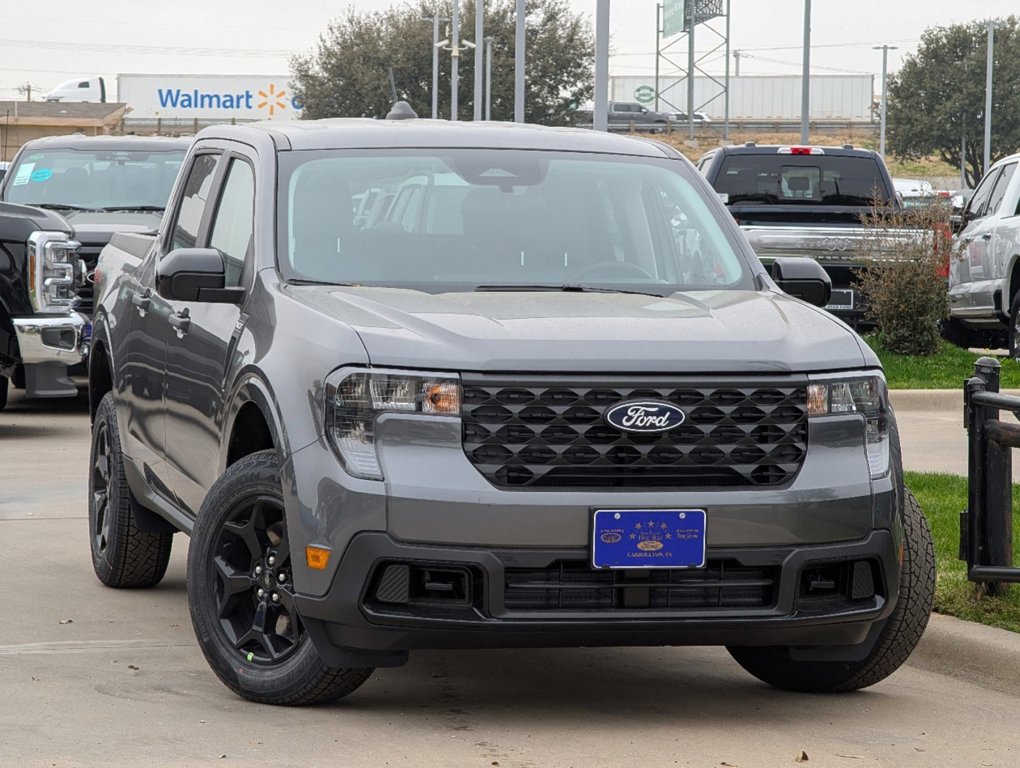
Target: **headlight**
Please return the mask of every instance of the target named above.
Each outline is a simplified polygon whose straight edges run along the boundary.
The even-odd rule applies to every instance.
[[[379,480],[383,478],[375,448],[374,431],[376,417],[385,412],[415,413],[442,416],[460,416],[461,390],[458,378],[440,374],[422,374],[387,371],[353,371],[348,370],[335,371],[327,377],[325,384],[325,429],[327,437],[349,473],[360,478]]]
[[[820,381],[816,380],[807,387],[808,416],[823,416],[833,414],[859,413],[866,419],[866,446],[868,462],[872,478],[882,477],[889,470],[889,445],[887,415],[887,391],[884,377],[879,374],[857,376],[839,376]]]
[[[34,308],[38,312],[62,311],[73,307],[76,298],[77,277],[76,266],[78,261],[77,250],[80,244],[68,238],[61,232],[37,231],[28,238],[29,286],[30,297]]]

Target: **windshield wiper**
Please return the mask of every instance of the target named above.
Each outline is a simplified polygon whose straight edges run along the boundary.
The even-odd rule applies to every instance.
[[[161,212],[165,210],[165,206],[149,205],[119,206],[105,206],[98,209],[103,212]]]
[[[51,210],[69,210],[91,212],[96,212],[101,209],[65,203],[57,203],[40,202],[36,203],[24,203],[24,205]]]
[[[595,287],[576,284],[539,284],[506,284],[478,285],[474,290],[478,292],[530,292],[528,291],[595,293],[614,293],[663,297],[662,293],[651,291],[634,290],[611,287]]]

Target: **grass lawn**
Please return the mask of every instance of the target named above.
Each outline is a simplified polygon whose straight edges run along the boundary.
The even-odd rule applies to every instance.
[[[964,381],[973,375],[974,363],[981,355],[941,341],[938,353],[931,357],[900,355],[889,352],[882,347],[876,336],[872,334],[864,338],[879,357],[883,365],[889,389],[962,389]],[[1007,358],[998,358],[1002,364],[1000,389],[1020,388],[1020,364]]]
[[[915,494],[930,523],[935,545],[937,568],[935,608],[938,612],[1020,633],[1020,584],[1012,585],[1004,596],[975,598],[977,586],[966,579],[966,564],[958,559],[959,545],[959,514],[967,506],[967,477],[943,474],[905,472],[906,485]],[[1020,486],[1013,485],[1013,519],[1015,532],[1020,521]],[[1020,565],[1020,535],[1014,535],[1014,563]]]

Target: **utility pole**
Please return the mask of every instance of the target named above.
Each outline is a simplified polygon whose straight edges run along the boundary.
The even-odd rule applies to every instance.
[[[987,24],[987,49],[985,106],[984,123],[984,146],[982,176],[987,172],[991,163],[991,120],[992,106],[994,33],[997,23],[990,20]]]
[[[688,0],[687,5],[689,13],[689,19],[688,42],[689,46],[688,55],[687,80],[687,112],[689,139],[693,140],[695,136],[694,120],[695,102],[695,29],[697,22],[697,1]]]
[[[490,36],[484,38],[484,44],[486,61],[485,84],[486,97],[485,98],[485,113],[484,118],[487,122],[491,120],[492,93],[492,66],[494,37]]]
[[[609,30],[610,4],[609,0],[597,0],[596,12],[594,92],[593,127],[596,131],[608,132],[608,98],[609,40]]]
[[[26,101],[31,102],[32,100],[32,92],[33,86],[31,82],[27,82],[22,85],[16,88],[17,92],[26,95]]]
[[[450,20],[446,17],[437,16],[425,17],[424,21],[431,21],[433,26],[432,69],[432,112],[431,117],[436,120],[439,115],[438,109],[439,87],[439,51],[442,44],[439,38],[440,22]]]
[[[515,122],[521,123],[525,122],[525,76],[526,14],[525,0],[517,0],[516,7],[515,58],[514,118]]]
[[[453,0],[451,42],[451,121],[458,121],[458,113],[459,59],[460,53],[459,28],[460,18],[460,0]]]
[[[809,144],[809,120],[810,98],[810,44],[811,30],[810,26],[811,6],[811,0],[804,0],[804,31],[803,54],[801,121],[801,144],[805,145]]]
[[[742,53],[740,50],[733,50],[734,64],[734,77],[740,77],[740,60]]]
[[[884,159],[886,151],[887,98],[887,58],[889,50],[898,50],[898,46],[883,45],[881,46],[873,46],[873,50],[882,50],[882,73],[881,77],[882,91],[880,111],[880,146],[879,153]]]
[[[483,85],[483,60],[484,38],[484,0],[475,0],[475,32],[474,79],[473,118],[476,122],[482,119]]]

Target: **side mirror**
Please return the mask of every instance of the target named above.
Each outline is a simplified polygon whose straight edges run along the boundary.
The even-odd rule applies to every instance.
[[[819,307],[825,307],[830,301],[832,289],[831,279],[825,271],[814,259],[803,257],[781,257],[775,259],[771,267],[771,276],[780,288],[788,294]]]
[[[156,272],[156,287],[158,295],[169,300],[220,303],[236,303],[243,297],[244,289],[237,287],[225,287],[225,271],[222,257],[217,249],[203,248],[184,248],[171,251],[159,262]]]
[[[958,213],[954,213],[950,215],[949,219],[951,231],[955,234],[959,234],[965,227],[965,223],[963,215]]]

